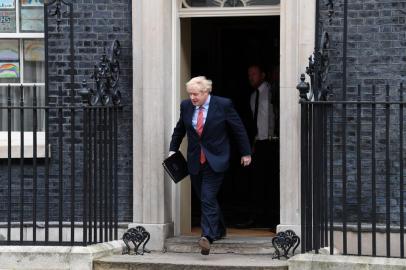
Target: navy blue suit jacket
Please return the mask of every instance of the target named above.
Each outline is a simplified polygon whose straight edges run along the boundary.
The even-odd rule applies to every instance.
[[[187,134],[188,142],[187,158],[188,164],[188,169],[190,174],[195,175],[199,174],[200,164],[200,152],[202,147],[206,158],[212,169],[216,172],[223,172],[227,170],[229,166],[230,152],[230,147],[229,130],[237,141],[240,152],[242,156],[251,155],[251,149],[248,137],[244,126],[241,120],[229,99],[215,96],[211,96],[209,107],[205,123],[203,129],[201,138],[197,133],[192,124],[192,120],[195,108],[190,99],[185,100],[181,102],[180,111],[180,117],[174,130],[170,146],[170,151],[177,151],[186,133]]]

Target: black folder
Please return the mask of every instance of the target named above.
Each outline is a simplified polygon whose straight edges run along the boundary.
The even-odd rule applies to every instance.
[[[184,157],[180,151],[178,151],[172,155],[164,160],[162,164],[165,170],[176,184],[179,182],[187,176],[189,175],[188,170],[187,163]]]

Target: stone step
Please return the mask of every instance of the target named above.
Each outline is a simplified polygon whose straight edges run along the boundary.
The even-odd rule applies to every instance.
[[[275,251],[271,243],[272,239],[271,237],[251,237],[237,236],[233,236],[217,241],[215,241],[212,245],[210,253],[215,254],[224,254],[231,253],[245,255],[251,254],[254,255],[267,255],[271,256]],[[199,237],[195,236],[181,236],[167,239],[165,243],[166,252],[181,253],[199,253],[200,249],[198,245],[198,241]]]
[[[239,270],[288,270],[288,266],[287,261],[272,260],[271,256],[265,255],[248,255],[226,254],[211,254],[207,256],[200,255],[199,253],[149,253],[151,254],[139,255],[115,255],[95,260],[93,263],[93,269],[96,270],[178,270]]]

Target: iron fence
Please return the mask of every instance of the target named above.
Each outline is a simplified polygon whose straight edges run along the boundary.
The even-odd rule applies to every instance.
[[[332,255],[337,247],[344,255],[400,257],[404,259],[405,253],[404,229],[405,153],[405,129],[404,125],[405,111],[404,86],[395,87],[387,85],[379,86],[373,85],[369,87],[359,85],[355,90],[353,101],[330,101],[326,99],[315,101],[309,101],[302,94],[301,105],[301,196],[302,252],[317,251],[327,246]]]
[[[42,105],[38,103],[36,86],[33,87],[32,103],[26,105],[23,86],[17,87],[8,86],[6,90],[7,103],[0,105],[0,111],[7,119],[7,129],[0,132],[4,138],[1,142],[0,152],[0,183],[2,196],[0,198],[0,245],[85,245],[118,239],[118,154],[117,150],[118,114],[122,107],[115,102],[111,102],[104,105],[74,104],[66,105],[62,103],[63,96],[59,97],[60,103],[51,105]],[[19,96],[19,104],[12,103],[12,93]],[[18,125],[14,124],[16,112],[18,112]],[[38,128],[38,123],[45,123],[43,128]],[[27,118],[32,127],[27,129]]]

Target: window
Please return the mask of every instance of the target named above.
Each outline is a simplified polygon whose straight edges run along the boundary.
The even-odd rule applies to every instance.
[[[11,87],[11,101],[13,105],[19,105],[21,97],[23,97],[25,106],[33,106],[33,89],[35,84],[37,87],[37,100],[39,106],[44,105],[45,101],[45,84],[44,25],[43,0],[0,0],[0,106],[6,106],[8,101],[7,96],[7,89],[9,84]],[[20,131],[20,112],[14,109],[11,115],[12,120],[11,131]],[[7,110],[0,109],[0,131],[8,131]],[[33,131],[32,115],[25,109],[24,122],[24,131]],[[38,131],[44,130],[44,112],[38,109]],[[20,85],[24,85],[22,92]]]

